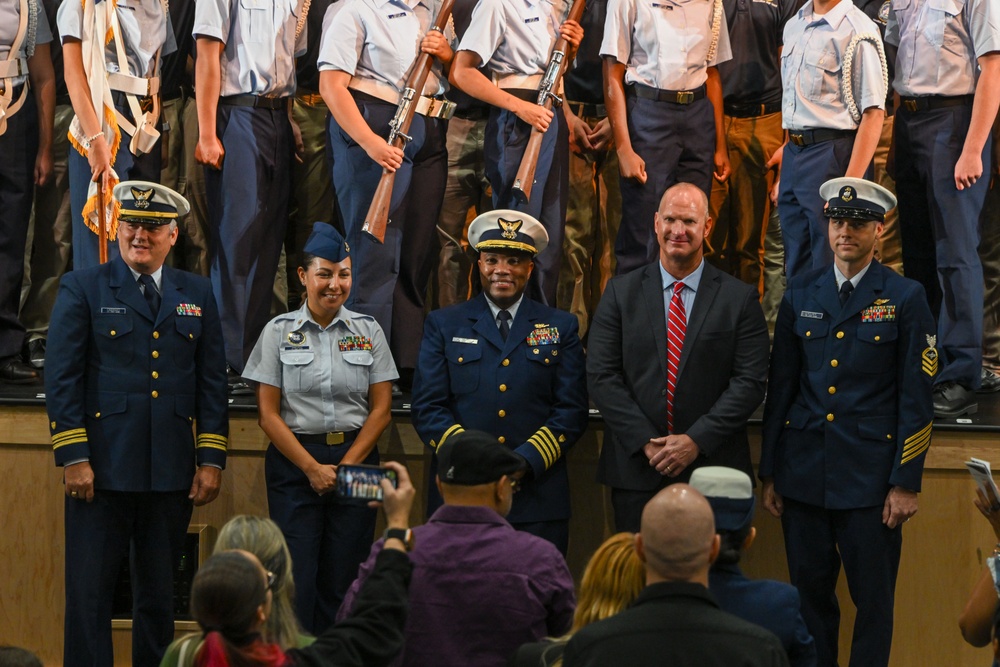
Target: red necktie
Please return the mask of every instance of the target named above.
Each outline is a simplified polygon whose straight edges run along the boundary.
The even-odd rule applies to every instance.
[[[667,326],[667,417],[668,433],[673,434],[674,430],[673,420],[674,396],[679,366],[686,330],[686,311],[680,294],[685,285],[679,281],[674,283],[672,296],[669,307]]]

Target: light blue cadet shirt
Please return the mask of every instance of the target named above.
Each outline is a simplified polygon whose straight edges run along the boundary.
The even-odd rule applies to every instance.
[[[243,373],[243,378],[281,388],[280,415],[292,432],[311,434],[361,429],[369,414],[368,395],[370,385],[398,379],[398,373],[381,328],[373,318],[342,307],[327,328],[321,328],[311,316],[306,303],[299,310],[277,316],[264,329],[251,354]]]
[[[108,72],[118,72],[138,77],[151,78],[159,75],[159,71],[154,71],[156,51],[161,48],[161,57],[177,51],[173,27],[166,9],[166,3],[159,0],[117,0],[116,11],[129,71],[124,73],[119,66],[117,48],[114,40],[109,41],[105,48],[105,63]],[[81,0],[62,0],[57,13],[57,27],[62,40],[69,38],[83,40],[83,27],[84,9]]]
[[[495,76],[504,77],[511,75],[530,76],[543,74],[547,67],[551,51],[559,35],[559,29],[568,14],[570,6],[566,0],[479,0],[474,9],[467,29],[457,50],[474,52]],[[535,88],[538,82],[521,84],[513,81],[500,86],[507,88]]]
[[[783,88],[782,109],[783,128],[792,130],[827,129],[856,130],[860,123],[853,118],[844,99],[842,84],[842,70],[847,49],[855,35],[871,35],[880,40],[879,31],[875,23],[849,0],[842,0],[824,15],[816,14],[810,0],[787,22],[784,30],[781,68]],[[862,112],[873,107],[884,109],[887,91],[877,47],[871,42],[863,41],[858,43],[853,59],[851,86],[858,110]]]
[[[715,2],[710,0],[609,0],[604,35],[600,50],[601,56],[610,56],[626,66],[625,83],[637,83],[668,91],[688,91],[700,88],[707,80],[707,67],[731,60],[732,56],[727,19],[722,11],[717,47],[713,57],[708,59],[713,36],[712,25]]]
[[[295,92],[295,58],[304,55],[307,49],[307,30],[305,24],[296,42],[295,33],[305,0],[197,0],[193,33],[195,37],[212,37],[226,44],[221,57],[222,80],[220,93],[222,97],[243,94],[274,97],[292,96]]]
[[[400,94],[404,89],[406,81],[415,60],[420,54],[420,44],[440,10],[441,0],[340,0],[330,5],[324,17],[323,31],[318,58],[318,71],[339,70],[356,77],[368,79],[390,85]],[[443,95],[447,88],[440,62],[436,58],[421,94],[428,96]]]
[[[977,59],[987,53],[1000,50],[1000,4],[995,0],[895,0],[890,5],[885,41],[898,47],[894,88],[901,96],[914,97],[933,95],[957,96],[974,94],[979,72]]]
[[[45,11],[41,4],[40,0],[28,0],[30,13],[25,36],[17,53],[12,60],[21,59],[25,60],[29,57],[28,48],[33,49],[34,45],[51,43],[52,35]],[[17,36],[20,19],[20,0],[13,0],[0,3],[0,61],[8,60],[11,48]],[[0,87],[6,88],[13,87],[23,84],[28,78],[25,67],[19,68],[24,74],[8,77],[0,74]],[[34,40],[30,40],[32,28],[34,32]],[[0,62],[0,72],[4,65]]]

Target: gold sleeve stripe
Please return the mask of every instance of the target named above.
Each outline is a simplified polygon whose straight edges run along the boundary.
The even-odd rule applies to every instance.
[[[214,448],[226,452],[228,448],[224,445],[216,444],[215,443],[199,442],[196,446],[196,448]]]
[[[529,438],[529,442],[533,445],[542,457],[546,469],[550,468],[554,460],[554,456],[551,450],[551,446],[540,436],[536,433]]]
[[[925,434],[929,434],[932,429],[933,421],[928,423],[929,424],[920,430],[920,431],[909,437],[905,440],[904,445],[908,445],[912,442],[916,440],[921,439]]]
[[[901,461],[900,465],[905,464],[924,453],[928,449],[930,445],[930,440],[929,437],[924,444],[918,448],[904,455]]]
[[[228,444],[228,439],[224,436],[213,434],[200,434],[196,437],[199,443],[206,442],[213,442],[221,444],[224,446]]]
[[[59,442],[66,439],[82,436],[86,436],[86,429],[81,427],[81,428],[70,429],[51,436],[52,442]]]
[[[556,459],[562,454],[561,446],[553,433],[547,426],[543,426],[538,432],[545,435],[553,448]]]
[[[63,440],[53,443],[53,450],[57,449],[64,446],[74,444],[85,443],[89,441],[86,435],[77,437]]]
[[[916,440],[910,441],[903,447],[903,453],[904,455],[915,449],[918,449],[931,440],[931,435],[928,431],[928,433]]]
[[[465,431],[461,424],[454,424],[445,431],[441,437],[436,447],[435,446],[435,451],[451,436]]]

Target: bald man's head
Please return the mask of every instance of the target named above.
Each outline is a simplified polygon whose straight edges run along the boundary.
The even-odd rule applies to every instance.
[[[658,493],[645,507],[641,519],[641,528],[637,543],[647,567],[647,580],[688,581],[707,583],[707,573],[718,552],[718,538],[716,534],[712,509],[703,495],[687,484],[672,484]]]
[[[665,270],[676,278],[683,278],[699,266],[703,258],[705,241],[711,229],[711,220],[709,216],[708,199],[704,191],[689,183],[678,183],[667,189],[661,199],[659,207],[654,217],[654,230],[660,250],[660,260]]]

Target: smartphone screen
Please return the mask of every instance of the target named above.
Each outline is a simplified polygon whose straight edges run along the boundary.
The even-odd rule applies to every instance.
[[[383,478],[389,479],[394,488],[398,485],[395,471],[384,467],[361,465],[340,465],[337,469],[337,476],[335,492],[340,497],[351,499],[382,501],[383,494],[380,482]]]

